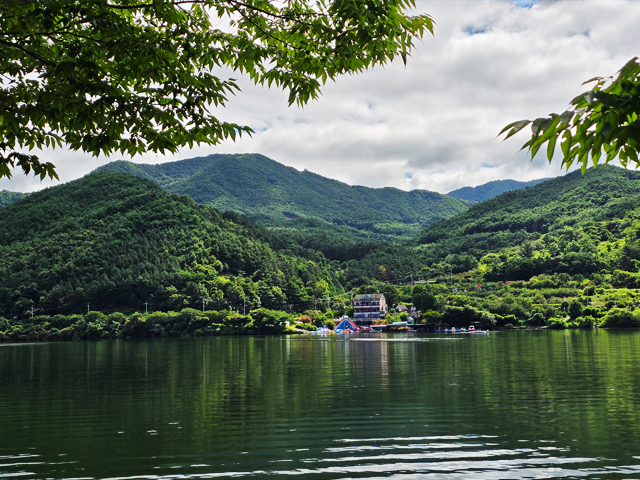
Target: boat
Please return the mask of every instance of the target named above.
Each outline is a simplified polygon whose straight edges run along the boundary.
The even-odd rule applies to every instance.
[[[490,333],[489,332],[488,330],[479,330],[474,327],[475,326],[470,326],[465,332],[463,329],[463,332],[470,334],[486,335]]]
[[[313,334],[324,335],[332,333],[332,330],[325,326],[320,326],[316,331],[312,332],[309,332]]]

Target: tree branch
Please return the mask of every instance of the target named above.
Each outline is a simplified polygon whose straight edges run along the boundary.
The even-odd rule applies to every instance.
[[[15,48],[22,51],[32,57],[48,65],[55,65],[55,63],[25,48],[18,44],[13,43],[2,40],[0,40],[0,44],[3,44],[10,47]]]

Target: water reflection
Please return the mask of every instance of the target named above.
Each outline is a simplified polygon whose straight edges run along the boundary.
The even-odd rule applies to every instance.
[[[249,337],[0,346],[0,477],[43,478],[212,478],[216,477],[294,475],[306,478],[470,478],[479,479],[564,478],[638,478],[640,471],[637,447],[640,437],[639,333],[633,332],[508,332],[482,337],[377,336],[348,339],[306,337]]]

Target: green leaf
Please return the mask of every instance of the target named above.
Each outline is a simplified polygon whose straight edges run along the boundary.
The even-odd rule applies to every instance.
[[[0,68],[10,89],[3,90],[0,106],[3,121],[1,142],[16,148],[40,149],[54,144],[94,155],[115,153],[176,152],[180,147],[203,143],[214,145],[226,139],[236,139],[250,128],[226,129],[209,107],[225,106],[240,90],[234,80],[223,80],[210,73],[231,68],[258,85],[274,86],[288,91],[290,104],[303,105],[318,98],[326,81],[398,59],[408,63],[414,40],[433,30],[435,22],[427,15],[410,15],[412,0],[385,2],[317,2],[313,0],[286,2],[187,2],[188,6],[165,0],[135,2],[131,0],[85,1],[40,0],[36,1],[0,1],[0,29],[5,40],[0,46]],[[219,24],[230,24],[233,28],[225,32],[214,27]],[[27,50],[16,49],[14,45],[28,46]]]
[[[499,132],[498,137],[507,131],[507,130],[511,130],[505,138],[504,141],[517,133],[532,122],[529,120],[521,120],[508,125]]]
[[[547,150],[547,157],[549,161],[551,161],[553,157],[554,152],[556,143],[558,136],[554,136],[549,139]]]

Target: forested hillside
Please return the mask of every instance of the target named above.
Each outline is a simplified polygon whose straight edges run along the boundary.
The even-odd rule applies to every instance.
[[[449,192],[447,195],[463,200],[477,202],[481,202],[495,197],[505,192],[522,189],[536,185],[549,179],[547,178],[524,182],[513,180],[498,180],[489,182],[485,184],[474,187],[465,187]]]
[[[21,200],[27,196],[28,194],[17,192],[2,190],[0,193],[0,208],[3,208],[16,202]]]
[[[640,327],[640,172],[633,172],[610,166],[600,166],[586,171],[584,176],[577,172],[522,190],[512,191],[472,207],[469,211],[431,226],[422,233],[417,247],[389,245],[374,247],[359,260],[346,262],[345,273],[347,285],[368,282],[372,278],[400,285],[395,295],[401,301],[413,301],[422,312],[422,321],[462,327],[474,322],[486,328],[543,327],[553,328]],[[365,290],[394,294],[388,284],[372,282]],[[421,283],[415,288],[408,286],[410,279],[437,283],[433,285]]]
[[[640,244],[636,236],[640,225],[640,173],[609,166],[601,166],[587,170],[584,176],[578,171],[523,190],[507,192],[495,198],[473,206],[470,210],[449,220],[438,222],[425,230],[418,238],[425,264],[445,262],[453,267],[454,271],[466,271],[479,264],[488,279],[515,280],[526,280],[537,274],[560,272],[575,274],[611,273],[616,269],[637,272],[640,266]]]
[[[153,180],[169,192],[188,195],[197,203],[213,206],[221,210],[243,213],[261,225],[306,230],[310,227],[353,238],[364,231],[371,238],[409,237],[419,232],[423,227],[466,210],[470,203],[444,195],[422,190],[407,192],[394,188],[373,188],[353,186],[306,171],[300,172],[258,154],[215,155],[155,165],[136,164],[118,160],[98,169],[102,171],[118,171]],[[345,228],[336,230],[336,226]]]
[[[176,311],[193,308],[224,311],[209,322],[209,332],[260,332],[260,321],[237,327],[231,309],[250,311],[260,307],[312,315],[317,324],[342,314],[348,306],[348,291],[385,293],[391,306],[404,301],[419,304],[425,321],[461,326],[472,320],[484,325],[583,326],[640,326],[640,281],[640,173],[604,166],[581,175],[577,172],[522,190],[509,192],[474,206],[468,211],[428,227],[415,242],[337,242],[335,235],[313,228],[313,220],[305,219],[314,238],[300,230],[264,229],[238,214],[196,204],[191,198],[168,193],[151,181],[115,172],[96,172],[80,180],[35,193],[3,209],[0,218],[0,316],[28,319],[32,305],[39,322],[48,323],[47,315],[80,313],[89,309],[105,312]],[[175,323],[172,314],[142,328],[146,335],[168,335],[164,322]],[[329,249],[341,262],[327,260],[321,252],[299,246],[307,242],[309,247]],[[436,286],[411,289],[411,280],[437,280]],[[4,333],[7,339],[50,338],[43,333],[25,335]],[[201,331],[181,323],[180,332]],[[344,295],[328,303],[327,296]],[[316,305],[327,313],[316,312]]]
[[[202,308],[203,299],[208,309],[262,307],[302,311],[313,305],[313,298],[341,292],[338,270],[319,254],[296,247],[289,248],[266,231],[234,213],[221,213],[212,208],[198,205],[188,197],[167,193],[150,181],[119,173],[97,172],[78,180],[31,194],[23,200],[3,209],[0,215],[0,315],[22,315],[34,305],[36,314],[79,313],[90,308],[105,311],[144,311],[146,301],[150,310],[179,310],[186,307]]]

